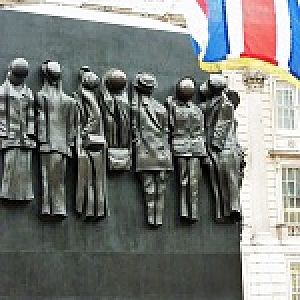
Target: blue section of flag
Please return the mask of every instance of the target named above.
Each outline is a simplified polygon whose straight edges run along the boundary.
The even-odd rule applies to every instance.
[[[298,1],[299,0],[289,0],[289,7],[291,22],[291,50],[289,64],[291,74],[298,78],[300,78],[300,7]]]
[[[200,46],[195,39],[191,37],[192,46],[195,54],[197,56],[199,55],[201,51],[201,47]]]
[[[229,40],[228,35],[228,28],[227,24],[225,0],[210,0],[208,3],[208,28],[209,34],[208,45],[204,59],[205,62],[214,62],[222,60],[225,60],[230,52]]]

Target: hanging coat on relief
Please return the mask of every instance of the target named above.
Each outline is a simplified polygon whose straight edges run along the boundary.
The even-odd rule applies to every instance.
[[[240,197],[240,191],[243,175],[243,170],[245,166],[244,153],[237,139],[237,123],[234,117],[234,110],[238,104],[236,101],[232,101],[232,96],[238,99],[238,95],[225,89],[221,94],[214,97],[208,105],[207,123],[210,154],[212,158],[214,171],[213,172],[212,180],[217,181],[218,191],[217,193],[219,197],[216,202],[216,219],[220,221],[233,220],[239,220],[241,216]]]
[[[5,199],[16,200],[31,200],[34,198],[33,175],[32,155],[36,145],[34,138],[34,99],[31,90],[25,84],[15,85],[11,82],[8,75],[6,80],[0,87],[0,138],[1,172],[0,197]]]
[[[122,71],[117,69],[111,69],[105,73],[102,80],[102,100],[101,105],[104,117],[104,125],[106,138],[108,149],[108,170],[129,171],[132,165],[130,128],[130,106],[128,93],[127,80],[126,74]]]
[[[167,177],[167,173],[173,169],[172,158],[169,141],[168,117],[168,113],[165,107],[152,97],[152,92],[156,85],[156,78],[152,75],[144,73],[139,73],[135,80],[132,104],[133,108],[132,118],[133,142],[134,151],[135,171],[138,173],[142,183],[146,208],[147,221],[149,225],[159,226],[162,225],[164,206]]]
[[[67,160],[72,157],[75,144],[75,140],[77,127],[77,107],[75,99],[67,95],[62,91],[60,73],[60,67],[58,63],[54,62],[45,62],[43,66],[44,83],[42,88],[37,94],[38,120],[38,132],[41,174],[41,206],[42,214],[49,215],[53,215],[66,216],[67,212],[67,183],[66,179],[67,173]]]
[[[106,142],[104,132],[103,119],[98,97],[98,91],[99,79],[97,75],[91,71],[82,69],[81,72],[81,82],[78,90],[74,95],[78,105],[79,109],[78,136],[77,141],[78,171],[77,178],[76,211],[86,217],[105,217],[108,213],[107,193],[106,172]]]

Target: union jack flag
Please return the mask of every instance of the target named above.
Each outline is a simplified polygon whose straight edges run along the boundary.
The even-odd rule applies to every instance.
[[[300,0],[186,0],[185,5],[185,14],[188,27],[192,38],[195,51],[199,58],[201,68],[210,72],[219,71],[225,69],[254,68],[276,75],[300,87]]]

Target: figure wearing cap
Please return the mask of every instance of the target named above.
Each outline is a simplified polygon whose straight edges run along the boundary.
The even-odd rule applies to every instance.
[[[157,85],[156,79],[153,75],[145,73],[137,73],[133,86],[132,115],[133,142],[135,157],[135,170],[140,176],[142,182],[146,206],[146,212],[148,224],[156,226],[162,225],[163,211],[167,177],[167,172],[173,169],[171,152],[169,142],[168,115],[166,108],[152,97],[153,90]]]
[[[180,212],[181,217],[189,221],[196,221],[198,218],[198,203],[201,196],[199,190],[200,180],[202,176],[202,166],[205,161],[207,156],[206,145],[206,140],[204,126],[204,115],[201,108],[192,102],[193,97],[195,93],[195,82],[192,78],[186,77],[176,83],[176,94],[167,98],[166,104],[169,112],[169,123],[171,134],[171,139],[172,151],[174,158],[179,186]]]
[[[41,89],[37,94],[38,118],[38,133],[41,171],[41,213],[45,215],[49,215],[66,216],[66,185],[67,159],[72,157],[74,144],[77,131],[77,107],[75,99],[65,94],[62,89],[62,74],[60,65],[56,62],[48,60],[42,64],[42,71],[43,85]]]
[[[241,147],[238,142],[237,135],[237,122],[234,116],[234,112],[238,105],[240,100],[237,93],[228,89],[226,81],[223,75],[216,74],[211,76],[209,80],[203,88],[201,92],[206,98],[206,118],[207,138],[208,150],[210,158],[210,176],[216,200],[216,221],[221,222],[232,222],[240,220],[241,216],[240,197],[240,192],[243,176],[243,172],[245,165],[245,155]]]
[[[34,100],[32,92],[26,85],[25,81],[28,75],[29,64],[24,58],[16,58],[10,64],[5,82],[0,87],[0,152],[3,163],[1,167],[1,172],[0,197],[5,199],[16,200],[34,200],[33,173],[32,159],[33,151],[36,147],[34,121]]]
[[[131,147],[130,124],[130,105],[128,95],[127,75],[121,70],[117,69],[109,69],[104,75],[102,79],[102,97],[101,106],[103,107],[105,131],[106,138],[108,146],[108,166],[109,170],[130,170],[132,164],[131,157]]]
[[[90,71],[89,67],[85,66],[80,69],[80,82],[78,90],[73,96],[78,101],[79,114],[77,146],[78,164],[77,184],[76,203],[76,209],[79,214],[83,214],[86,218],[95,217],[104,217],[108,214],[106,177],[106,143],[104,131],[103,117],[99,103],[99,91],[100,79],[95,73]]]

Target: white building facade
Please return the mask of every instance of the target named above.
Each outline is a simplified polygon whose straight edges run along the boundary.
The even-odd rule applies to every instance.
[[[241,246],[242,254],[244,289],[244,300],[300,300],[300,91],[286,83],[271,77],[266,77],[261,87],[254,87],[246,78],[252,75],[239,72],[227,72],[229,86],[240,93],[241,102],[237,112],[237,117],[239,124],[239,139],[247,154],[247,164],[241,196],[243,215],[243,230]]]

